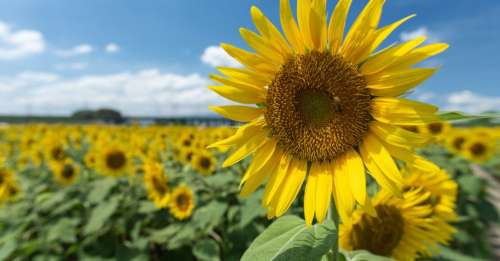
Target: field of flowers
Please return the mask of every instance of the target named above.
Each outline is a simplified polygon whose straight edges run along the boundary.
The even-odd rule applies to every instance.
[[[207,149],[207,145],[234,134],[234,127],[140,126],[85,125],[38,125],[16,125],[3,127],[0,132],[2,167],[0,174],[0,260],[140,260],[234,260],[238,260],[253,241],[273,221],[266,218],[266,210],[260,205],[265,188],[258,188],[256,192],[244,198],[239,195],[239,183],[249,164],[246,159],[229,168],[220,168],[229,148]],[[498,147],[500,128],[472,127],[456,127],[439,123],[407,129],[427,135],[430,141],[418,150],[420,154],[436,163],[453,178],[447,181],[452,188],[458,184],[458,195],[441,195],[451,198],[449,204],[454,217],[440,229],[450,230],[451,236],[445,235],[439,252],[432,260],[492,260],[491,232],[499,220],[496,207],[489,201],[488,183],[473,172],[479,169],[494,180],[500,180],[500,160]],[[302,191],[287,213],[302,216]],[[341,248],[349,249],[349,243],[343,242],[342,233],[354,229],[341,225]],[[377,190],[377,184],[369,180],[368,191],[374,195]],[[429,198],[424,204],[437,204],[438,198]],[[466,258],[472,255],[478,259]]]

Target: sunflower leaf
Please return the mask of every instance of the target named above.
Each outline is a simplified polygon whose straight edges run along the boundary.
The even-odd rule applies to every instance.
[[[336,243],[335,241],[337,231],[332,221],[328,220],[323,223],[308,227],[303,219],[295,216],[285,216],[277,220],[272,224],[262,233],[257,237],[243,255],[241,261],[252,260],[320,260],[329,250],[332,245]]]
[[[344,258],[344,260],[349,261],[395,261],[394,259],[382,256],[380,256],[373,254],[368,251],[364,250],[349,251],[341,250],[341,252]]]

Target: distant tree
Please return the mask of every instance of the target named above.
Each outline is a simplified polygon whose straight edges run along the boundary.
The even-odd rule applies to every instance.
[[[95,111],[89,110],[81,110],[74,112],[71,116],[72,119],[83,121],[102,121],[110,123],[123,123],[125,120],[121,113],[119,111],[112,109],[106,108],[102,108]]]
[[[95,120],[96,116],[95,117],[95,112],[90,110],[81,110],[74,112],[71,116],[71,118],[77,120],[85,120],[83,121]]]

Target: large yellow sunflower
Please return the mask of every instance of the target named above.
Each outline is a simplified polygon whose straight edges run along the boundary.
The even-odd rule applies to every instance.
[[[170,201],[169,205],[170,209],[170,213],[177,219],[182,220],[189,218],[191,215],[195,205],[193,192],[186,184],[181,184],[173,190]]]
[[[118,143],[107,145],[101,145],[96,161],[96,166],[100,173],[104,175],[113,176],[121,176],[133,173],[132,172],[132,158],[128,152],[126,147],[122,144]]]
[[[148,193],[148,196],[153,202],[157,208],[164,208],[168,206],[170,196],[169,191],[168,185],[168,181],[164,168],[160,163],[153,161],[147,161],[144,166],[144,183]]]
[[[429,194],[419,189],[406,192],[404,199],[395,197],[385,189],[381,191],[373,198],[373,204],[378,216],[373,216],[360,208],[354,211],[352,218],[340,226],[339,240],[341,246],[347,250],[367,250],[378,255],[390,257],[400,261],[409,261],[414,260],[423,253],[428,254],[428,245],[435,245],[435,238],[438,233],[433,225],[431,216],[433,211],[431,205],[427,204],[429,200]]]
[[[268,177],[263,202],[270,217],[279,216],[286,212],[306,178],[304,209],[307,223],[311,224],[315,216],[318,222],[324,221],[332,194],[342,217],[348,217],[356,202],[365,207],[367,202],[365,168],[380,185],[396,193],[400,193],[397,188],[402,182],[402,177],[394,161],[393,156],[411,165],[420,165],[424,160],[413,153],[411,148],[425,143],[427,139],[399,126],[416,126],[438,121],[435,115],[436,107],[399,97],[434,74],[435,68],[413,68],[416,64],[445,50],[448,46],[442,42],[419,47],[425,40],[424,36],[402,43],[398,43],[378,51],[380,44],[400,25],[414,16],[406,17],[392,24],[378,28],[384,0],[370,0],[344,37],[344,30],[351,0],[339,0],[327,23],[326,0],[297,0],[297,23],[293,15],[289,0],[281,0],[280,18],[284,36],[257,7],[251,7],[251,15],[259,33],[244,29],[240,30],[242,37],[255,52],[251,52],[223,43],[222,48],[242,64],[243,68],[217,68],[223,75],[211,75],[212,79],[222,85],[208,87],[227,99],[244,104],[256,104],[256,107],[235,105],[212,107],[214,111],[230,119],[247,123],[239,128],[235,135],[211,145],[218,148],[232,146],[234,150],[224,163],[225,167],[232,165],[253,154],[254,159],[242,180],[242,195],[249,195]]]

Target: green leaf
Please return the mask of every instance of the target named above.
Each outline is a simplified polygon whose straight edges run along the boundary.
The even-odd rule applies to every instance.
[[[62,242],[68,243],[72,243],[76,241],[76,228],[79,222],[75,219],[67,218],[62,218],[49,228],[48,232],[47,239],[49,242],[57,240],[59,240]]]
[[[261,202],[260,204],[261,197],[262,199],[263,190],[259,190],[251,195],[247,199],[242,202],[244,202],[243,206],[241,210],[241,219],[239,224],[240,228],[243,228],[249,224],[256,218],[262,216],[264,216],[266,212],[266,209],[262,207]]]
[[[8,241],[0,247],[0,260],[6,260],[15,250],[17,246],[17,243],[14,241]]]
[[[307,227],[303,219],[295,216],[286,216],[277,220],[272,224],[261,234],[256,238],[244,254],[241,261],[249,260],[295,260],[299,261],[320,260],[329,250],[332,245],[338,243],[335,241],[337,232],[332,221],[328,220],[322,224],[318,224]]]
[[[341,252],[344,258],[344,260],[349,261],[395,261],[394,259],[382,256],[380,256],[373,254],[368,251],[364,250],[349,251],[341,250]]]
[[[217,201],[213,201],[208,204],[196,210],[195,211],[192,222],[199,228],[205,231],[210,231],[215,226],[222,222],[222,219],[227,208],[227,204],[222,202]]]
[[[148,200],[149,201],[141,201],[139,206],[138,213],[146,214],[154,212],[159,211],[159,210],[152,202]]]
[[[171,224],[166,227],[162,229],[158,230],[152,232],[149,238],[152,241],[158,243],[164,243],[168,241],[183,228],[181,224]]]
[[[93,188],[88,195],[88,198],[87,198],[89,202],[97,204],[103,201],[109,193],[113,187],[117,184],[117,179],[113,178],[103,178],[93,182]]]
[[[461,261],[485,261],[487,260],[471,257],[467,256],[461,253],[451,249],[445,247],[441,247],[441,249],[440,256],[446,259],[446,260]]]
[[[476,115],[466,114],[461,112],[455,111],[451,112],[443,112],[438,114],[438,117],[443,121],[465,120],[479,119],[490,118],[499,118],[500,114],[496,113],[485,114],[481,115]]]
[[[214,240],[210,239],[204,239],[202,240],[197,242],[193,248],[192,252],[195,257],[199,260],[204,261],[213,261],[220,260],[219,255],[220,250],[218,245]]]
[[[96,232],[101,229],[105,222],[107,222],[109,218],[115,211],[118,206],[120,200],[120,196],[114,196],[109,201],[100,203],[98,206],[93,209],[91,213],[90,218],[84,229],[84,233],[87,235]]]
[[[460,188],[467,193],[468,196],[474,199],[478,198],[483,188],[483,181],[478,177],[471,175],[467,175],[459,177],[458,182],[460,184]]]

